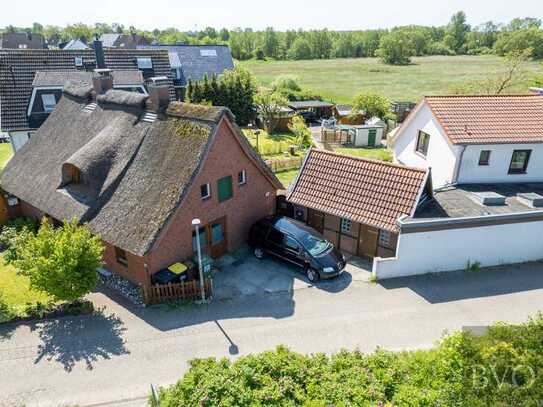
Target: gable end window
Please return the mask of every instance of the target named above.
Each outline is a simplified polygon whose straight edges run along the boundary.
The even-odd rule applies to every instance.
[[[422,131],[419,131],[417,139],[416,150],[419,153],[426,157],[428,150],[430,135]]]
[[[42,94],[41,96],[43,107],[43,111],[45,112],[49,112],[53,111],[56,105],[56,99],[54,94]]]
[[[509,174],[522,174],[526,173],[527,168],[531,153],[531,150],[514,150],[512,156],[509,169]]]
[[[117,262],[125,266],[128,266],[128,263],[126,251],[117,247],[115,247],[115,253]]]
[[[218,200],[219,202],[223,202],[233,197],[233,193],[232,180],[232,176],[227,176],[222,178],[217,181],[218,196]]]
[[[201,198],[202,200],[210,198],[211,194],[210,187],[209,183],[205,183],[207,184],[203,184],[200,186],[200,190]]]
[[[238,173],[238,185],[243,185],[247,183],[246,170],[243,170]]]
[[[480,153],[479,161],[478,165],[481,166],[488,166],[489,164],[489,163],[491,152],[490,150],[482,150]]]

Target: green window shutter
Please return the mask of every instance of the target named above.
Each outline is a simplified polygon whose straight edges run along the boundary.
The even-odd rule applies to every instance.
[[[220,203],[229,199],[233,196],[232,177],[233,176],[228,176],[222,178],[217,181],[218,189],[218,199]]]

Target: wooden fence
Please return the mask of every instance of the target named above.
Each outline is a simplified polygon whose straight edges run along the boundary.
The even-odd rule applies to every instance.
[[[171,283],[163,285],[159,285],[141,286],[142,298],[146,304],[156,304],[166,302],[181,300],[197,300],[201,298],[200,284],[198,279],[186,282],[178,283]],[[204,284],[206,299],[210,298],[213,294],[213,284],[212,279],[205,279]]]
[[[300,168],[303,162],[303,157],[291,157],[279,159],[270,159],[265,161],[269,168],[274,172],[278,172],[291,170]]]

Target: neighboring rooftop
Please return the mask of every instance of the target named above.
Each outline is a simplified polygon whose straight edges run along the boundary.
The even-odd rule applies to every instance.
[[[95,52],[90,50],[0,50],[0,108],[1,131],[26,130],[31,129],[26,112],[32,91],[32,85],[37,71],[69,71],[80,72],[91,71],[96,67]],[[167,52],[160,50],[141,50],[105,49],[104,53],[106,66],[114,71],[121,71],[138,70],[137,57],[151,58],[152,66],[144,75],[148,84],[151,76],[166,76],[172,88],[170,93],[173,101],[175,96],[171,80],[171,71]]]
[[[428,171],[377,161],[364,159],[321,150],[311,149],[297,178],[288,194],[287,199],[293,203],[379,228],[392,231],[397,231],[396,220],[402,215],[412,215],[425,186]]]
[[[73,39],[69,41],[64,43],[59,44],[59,48],[65,50],[76,50],[89,49],[89,47],[86,43],[79,39]]]
[[[177,86],[186,86],[189,80],[196,81],[202,80],[206,74],[209,78],[220,75],[226,70],[230,70],[234,68],[234,64],[229,47],[225,45],[170,45],[155,44],[148,46],[139,46],[138,49],[164,49],[168,50],[172,69],[181,69],[181,76],[178,80]]]
[[[538,143],[543,142],[543,96],[534,94],[525,95],[486,95],[463,96],[459,95],[443,96],[428,96],[423,99],[428,105],[453,144],[528,143]]]
[[[434,191],[434,198],[416,211],[414,218],[456,218],[482,216],[494,214],[503,214],[543,210],[543,207],[536,206],[541,203],[540,198],[543,198],[543,183],[509,183],[505,184],[466,184]],[[491,203],[484,205],[483,200]],[[500,204],[499,196],[504,203]],[[537,205],[532,205],[533,201]]]
[[[333,104],[328,102],[317,100],[308,100],[304,101],[289,101],[288,106],[295,110],[305,109],[316,108],[329,108],[334,106]]]
[[[104,48],[115,48],[132,49],[136,49],[140,45],[148,45],[151,41],[147,37],[136,34],[110,33],[105,33],[100,36],[100,40],[102,43]]]
[[[86,71],[70,71],[37,71],[32,84],[33,87],[63,87],[68,81],[82,84],[91,85],[93,73]],[[112,71],[113,82],[114,86],[142,86],[144,83],[143,74],[138,70],[121,70],[117,71]]]
[[[46,49],[47,47],[45,39],[41,34],[28,33],[6,33],[0,34],[0,49]]]

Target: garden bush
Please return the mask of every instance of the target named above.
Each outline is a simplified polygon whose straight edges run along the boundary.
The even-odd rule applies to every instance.
[[[399,406],[536,406],[543,398],[543,315],[539,315],[519,326],[503,324],[492,326],[483,336],[475,336],[467,332],[460,332],[446,337],[433,349],[424,351],[394,352],[379,350],[369,355],[356,351],[342,351],[332,356],[320,354],[305,356],[280,347],[273,351],[242,357],[234,362],[224,359],[218,360],[211,358],[190,361],[190,369],[178,383],[160,391],[160,405],[165,407],[190,406],[302,406],[322,407],[394,405]]]
[[[38,228],[38,222],[32,218],[20,217],[8,222],[7,224],[3,226],[0,235],[0,246],[4,251],[3,256],[5,261],[9,263],[17,259],[17,253],[16,249],[19,243],[27,239],[31,235],[35,235]]]

